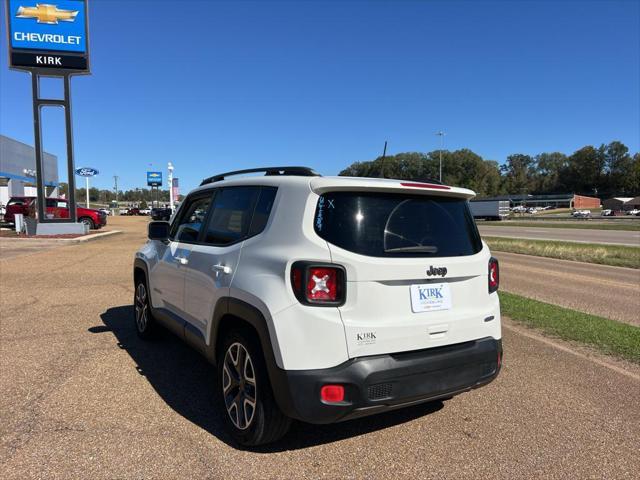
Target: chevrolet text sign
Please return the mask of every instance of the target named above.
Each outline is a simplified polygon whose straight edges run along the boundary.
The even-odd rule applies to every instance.
[[[86,0],[6,0],[9,40],[9,58],[11,67],[20,69],[71,70],[89,73],[87,9]]]

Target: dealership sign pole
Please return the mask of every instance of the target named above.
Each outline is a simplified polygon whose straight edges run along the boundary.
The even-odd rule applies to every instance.
[[[159,192],[159,189],[162,185],[162,171],[147,171],[147,185],[151,187],[153,192],[153,188],[156,187],[156,206],[159,207],[159,200],[158,196]],[[152,202],[153,204],[153,199]]]
[[[32,87],[38,207],[38,222],[43,223],[66,222],[77,222],[75,191],[74,164],[71,106],[70,79],[73,74],[90,74],[89,57],[88,14],[87,0],[50,0],[53,4],[41,3],[37,0],[6,0],[6,9],[9,65],[11,69],[29,72],[32,78]],[[41,110],[43,106],[55,106],[64,108],[65,114],[68,192],[70,212],[69,219],[45,218],[44,172],[42,158]],[[48,99],[40,97],[40,81],[42,77],[62,78],[64,85],[64,99]]]
[[[86,208],[90,208],[89,191],[89,178],[99,174],[99,170],[89,167],[83,167],[75,170],[76,175],[80,176],[85,178],[86,184]]]

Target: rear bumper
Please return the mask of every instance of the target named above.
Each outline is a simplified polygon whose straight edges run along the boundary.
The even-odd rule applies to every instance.
[[[482,386],[492,381],[499,374],[502,352],[501,341],[489,337],[460,344],[404,353],[356,358],[330,369],[294,371],[280,370],[274,382],[274,393],[281,408],[286,415],[306,422],[322,424],[342,421],[454,395]],[[320,388],[326,384],[342,384],[345,389],[345,400],[338,404],[323,403],[320,398]]]

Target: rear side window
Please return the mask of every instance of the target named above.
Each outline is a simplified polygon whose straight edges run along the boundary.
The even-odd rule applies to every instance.
[[[260,191],[260,187],[233,187],[223,188],[216,193],[204,241],[209,244],[222,246],[232,244],[246,237],[248,233],[255,204]]]
[[[277,188],[273,187],[262,187],[260,193],[259,198],[256,204],[248,237],[249,236],[253,236],[262,232],[265,228],[271,212],[277,191]]]
[[[373,257],[447,257],[471,255],[479,252],[482,247],[480,237],[465,199],[418,195],[355,192],[334,192],[321,195],[317,207],[314,222],[315,232],[328,242],[352,252]]]

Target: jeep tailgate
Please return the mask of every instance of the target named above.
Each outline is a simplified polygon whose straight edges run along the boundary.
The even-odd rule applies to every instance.
[[[496,294],[490,294],[488,288],[489,250],[481,241],[464,196],[416,194],[412,191],[396,192],[346,191],[325,191],[319,199],[314,222],[315,232],[329,244],[332,262],[346,267],[346,302],[339,308],[345,328],[350,358],[363,356],[408,351],[459,343],[490,336],[500,338],[499,302]]]

